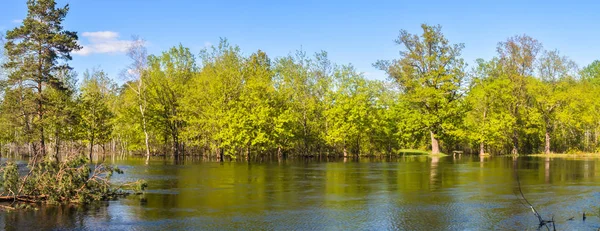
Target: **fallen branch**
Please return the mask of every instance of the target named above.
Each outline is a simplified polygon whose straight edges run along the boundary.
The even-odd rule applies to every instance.
[[[12,206],[0,205],[0,208],[7,210],[15,210],[15,208],[11,207]]]
[[[16,201],[33,203],[37,203],[41,202],[46,199],[46,196],[40,196],[36,197],[30,196],[1,196],[0,198],[0,202],[12,202]]]
[[[532,204],[525,197],[521,187],[519,176],[516,166],[518,166],[518,164],[517,164],[514,169],[517,182],[517,187],[521,197],[527,204],[528,205],[524,205],[529,207],[532,211],[538,220],[539,221],[539,225],[538,229],[544,226],[549,230],[548,224],[552,224],[553,226],[553,230],[555,230],[554,217],[553,215],[551,220],[544,220],[542,217]]]
[[[89,203],[94,201],[109,200],[114,199],[117,197],[130,194],[122,190],[123,187],[131,187],[136,193],[144,190],[147,185],[144,181],[139,181],[118,187],[110,184],[110,179],[113,173],[120,174],[124,172],[117,167],[106,165],[102,163],[91,166],[86,156],[74,156],[62,162],[46,161],[40,162],[34,159],[29,165],[28,173],[23,176],[19,176],[19,166],[12,162],[8,162],[4,165],[0,166],[0,171],[3,177],[2,186],[4,190],[0,192],[0,202],[8,202],[12,206],[19,206],[18,202],[25,203]]]

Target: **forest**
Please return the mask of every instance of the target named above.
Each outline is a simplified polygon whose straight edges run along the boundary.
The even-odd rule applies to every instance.
[[[325,51],[309,54],[301,50],[282,57],[272,57],[260,50],[249,53],[223,39],[216,45],[196,52],[180,44],[158,54],[148,54],[143,38],[137,39],[128,49],[129,64],[124,66],[120,76],[109,76],[98,68],[76,73],[69,65],[71,53],[80,49],[77,33],[63,28],[62,23],[68,12],[68,6],[57,7],[55,1],[28,1],[29,13],[21,24],[3,35],[0,62],[0,154],[40,156],[57,159],[74,154],[89,156],[106,154],[164,156],[202,155],[220,160],[269,156],[380,156],[397,155],[407,150],[426,150],[432,154],[451,153],[456,150],[483,155],[553,153],[597,153],[600,149],[600,103],[595,97],[600,94],[600,61],[580,66],[555,49],[543,47],[541,42],[525,34],[498,40],[496,56],[489,60],[478,59],[470,65],[460,56],[465,44],[448,41],[440,25],[421,25],[421,31],[400,30],[396,42],[399,52],[396,60],[373,60],[373,65],[387,74],[388,80],[375,80],[367,78],[350,64],[335,64]]]

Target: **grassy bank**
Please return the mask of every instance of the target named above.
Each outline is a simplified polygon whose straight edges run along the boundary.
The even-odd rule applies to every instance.
[[[545,154],[541,153],[539,154],[533,154],[523,155],[526,156],[541,157],[560,158],[570,158],[583,157],[596,158],[600,158],[600,153],[555,153]]]

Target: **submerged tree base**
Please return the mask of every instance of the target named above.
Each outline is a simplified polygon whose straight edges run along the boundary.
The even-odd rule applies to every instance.
[[[124,172],[117,167],[102,164],[91,165],[87,157],[78,155],[67,159],[63,162],[59,162],[48,160],[37,162],[35,156],[28,166],[28,170],[27,174],[20,176],[19,166],[13,162],[8,162],[0,167],[0,171],[2,175],[1,183],[3,187],[0,196],[0,202],[11,202],[10,206],[14,206],[16,202],[39,203],[49,203],[53,204],[62,203],[89,203],[94,201],[98,201],[116,199],[118,196],[130,194],[127,190],[132,190],[136,192],[142,192],[148,185],[142,180],[117,186],[110,184],[110,179],[114,173],[122,174]]]

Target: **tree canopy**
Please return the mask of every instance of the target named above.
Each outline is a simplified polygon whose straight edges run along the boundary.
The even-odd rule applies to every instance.
[[[196,52],[180,44],[158,54],[148,54],[142,39],[135,39],[127,53],[131,61],[119,79],[98,69],[84,72],[80,84],[78,74],[69,67],[70,53],[79,49],[76,32],[65,30],[62,23],[69,9],[68,5],[60,9],[53,0],[29,0],[28,14],[21,25],[5,33],[3,49],[0,114],[0,151],[25,155],[53,153],[52,157],[74,154],[114,153],[150,155],[204,155],[218,159],[297,155],[307,156],[320,155],[347,156],[400,154],[407,149],[430,150],[432,154],[449,153],[456,150],[482,154],[573,152],[597,152],[600,147],[599,103],[594,98],[600,91],[600,60],[578,69],[576,64],[557,50],[544,50],[542,43],[526,35],[516,35],[498,43],[497,56],[487,60],[477,59],[470,68],[461,56],[464,44],[451,42],[444,36],[441,25],[422,25],[418,33],[401,30],[395,42],[401,48],[397,59],[376,61],[374,65],[389,76],[386,80],[371,80],[350,64],[341,65],[332,62],[325,51],[309,54],[302,50],[282,57],[272,57],[262,50],[249,53],[223,39],[216,45]]]

